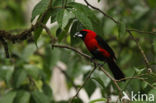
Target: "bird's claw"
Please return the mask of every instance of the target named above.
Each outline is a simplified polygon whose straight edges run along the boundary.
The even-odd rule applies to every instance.
[[[105,65],[103,64],[99,64],[98,62],[97,66],[102,67]]]
[[[91,62],[94,62],[95,58],[96,57],[91,57],[90,61],[91,59]]]

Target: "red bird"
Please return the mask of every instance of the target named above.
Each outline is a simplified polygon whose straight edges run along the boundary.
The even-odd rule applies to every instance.
[[[93,58],[95,58],[101,61],[103,61],[107,62],[107,63],[115,78],[117,80],[121,79],[125,77],[121,70],[120,69],[115,62],[116,57],[115,56],[113,51],[105,41],[93,31],[85,29],[81,30],[81,31],[76,33],[74,36],[81,38],[84,42],[87,48],[91,53],[93,56]]]

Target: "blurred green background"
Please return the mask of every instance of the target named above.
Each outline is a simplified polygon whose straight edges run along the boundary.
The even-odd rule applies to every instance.
[[[90,61],[70,50],[59,48],[51,48],[50,39],[44,29],[37,39],[37,47],[32,39],[25,40],[19,43],[14,43],[7,41],[11,58],[5,58],[5,52],[2,45],[0,43],[0,103],[68,103],[69,100],[75,92],[75,87],[73,83],[78,87],[82,84],[82,82],[88,73],[93,67]],[[117,58],[117,63],[120,67],[126,76],[126,77],[135,76],[146,73],[146,68],[143,57],[140,52],[134,40],[130,37],[128,33],[123,30],[126,25],[127,28],[145,31],[156,32],[156,0],[96,0],[104,11],[118,21],[122,23],[121,27],[108,18],[103,16],[102,14],[97,11],[93,10],[82,4],[77,3],[73,0],[53,0],[52,4],[52,8],[48,14],[48,18],[45,23],[46,24],[49,18],[48,27],[50,28],[52,35],[58,39],[57,43],[61,45],[69,45],[82,51],[85,53],[90,55],[83,43],[78,38],[73,38],[73,34],[83,28],[93,29],[97,34],[102,36],[113,49]],[[32,20],[35,24],[39,14],[40,16],[47,8],[49,0],[41,0],[34,8],[32,12],[32,18],[28,18],[28,3],[32,0],[0,0],[0,30],[5,30],[15,35],[30,27]],[[156,35],[134,32],[132,32],[134,36],[139,42],[145,53],[150,63],[151,68],[153,69],[153,73],[142,77],[145,78],[147,82],[136,79],[128,80],[123,83],[119,83],[120,87],[129,94],[133,91],[136,93],[139,91],[144,94],[154,93],[156,100],[156,90],[152,87],[156,87],[156,76],[154,72],[156,72]],[[94,99],[102,98],[101,101],[105,101],[109,97],[113,95],[118,95],[118,91],[110,79],[104,75],[102,71],[96,70],[91,77],[91,78],[84,87],[85,94],[87,95],[87,100],[81,97],[74,100],[75,103],[88,102],[92,100],[91,96],[98,87],[99,92],[98,93],[99,97]],[[59,81],[61,75],[63,75],[63,83],[61,88],[65,88],[67,93],[62,92],[62,95],[57,93],[56,86],[60,86],[56,82],[60,82],[61,84],[62,79]],[[67,96],[64,100],[58,97],[66,94]],[[104,68],[109,72],[108,66],[104,64]],[[91,0],[87,0],[93,5]],[[56,68],[60,73],[56,72]],[[62,74],[64,71],[66,75]],[[59,78],[55,80],[52,78]],[[32,34],[36,36],[36,33]],[[74,91],[70,93],[72,89]]]

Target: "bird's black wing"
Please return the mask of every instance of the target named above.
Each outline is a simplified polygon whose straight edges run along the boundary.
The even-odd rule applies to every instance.
[[[103,37],[101,37],[97,35],[96,38],[96,39],[101,47],[109,52],[114,59],[116,59],[115,55],[113,51],[110,47],[102,38]]]

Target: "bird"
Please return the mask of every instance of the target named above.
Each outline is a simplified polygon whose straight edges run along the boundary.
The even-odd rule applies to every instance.
[[[114,53],[110,46],[106,43],[102,37],[98,35],[93,31],[88,29],[84,29],[74,34],[74,38],[75,37],[81,38],[89,51],[93,56],[92,58],[102,61],[106,62],[108,65],[111,71],[114,76],[115,79],[118,80],[125,78],[125,76],[123,72],[121,70],[116,63],[116,58]]]

